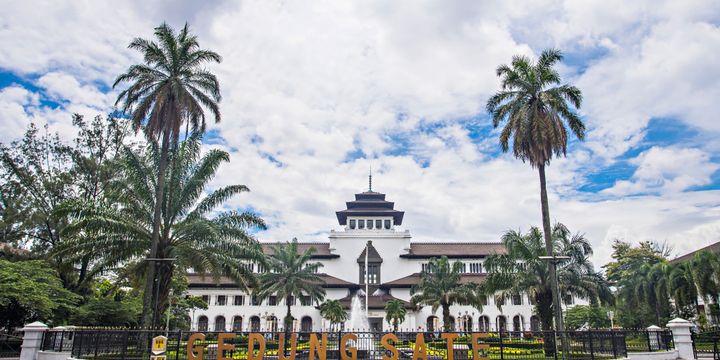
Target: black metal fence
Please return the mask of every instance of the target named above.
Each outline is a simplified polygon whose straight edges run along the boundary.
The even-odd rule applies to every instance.
[[[711,331],[707,331],[695,333],[695,332],[692,333],[693,347],[695,358],[711,358],[716,360],[720,360],[720,331],[716,330]]]
[[[356,351],[356,359],[379,359],[396,354],[399,359],[412,359],[414,351],[419,351],[424,348],[428,359],[447,359],[451,351],[455,360],[474,359],[473,351],[477,349],[478,357],[503,360],[566,359],[615,359],[627,357],[629,351],[658,351],[672,348],[672,334],[668,331],[659,332],[593,330],[587,331],[556,332],[552,331],[526,332],[451,333],[447,334],[431,333],[401,332],[393,334],[398,338],[383,343],[383,332],[323,332],[317,333],[299,332],[280,343],[281,332],[232,332],[222,342],[231,346],[224,351],[225,358],[248,359],[250,346],[255,359],[277,359],[279,351],[289,355],[294,351],[296,360],[311,359],[310,353],[325,352],[327,359],[340,359],[340,353]],[[43,340],[43,350],[68,352],[76,359],[130,360],[149,359],[152,339],[159,335],[167,336],[166,360],[189,360],[188,349],[197,356],[202,352],[202,359],[217,359],[219,332],[204,332],[204,339],[189,344],[193,332],[152,330],[117,330],[77,329],[72,331],[46,331]],[[448,347],[447,337],[452,337],[452,347]],[[349,338],[347,334],[354,334],[357,338]],[[292,346],[292,337],[296,340]]]
[[[21,333],[10,334],[6,333],[0,333],[0,358],[17,358],[20,356],[20,352],[22,343],[22,338]]]

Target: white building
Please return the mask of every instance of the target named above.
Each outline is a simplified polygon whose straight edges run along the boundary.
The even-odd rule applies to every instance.
[[[323,262],[322,275],[327,299],[339,299],[348,311],[352,299],[357,293],[364,294],[365,282],[365,252],[368,248],[368,286],[370,290],[368,313],[370,328],[390,330],[391,326],[385,321],[384,305],[391,299],[396,298],[406,302],[408,313],[400,329],[433,331],[442,327],[442,309],[433,314],[430,307],[424,307],[417,311],[409,305],[411,287],[419,282],[419,273],[432,257],[446,256],[453,261],[461,261],[465,267],[462,282],[481,282],[485,276],[483,262],[488,255],[505,251],[500,242],[413,242],[410,230],[397,230],[402,223],[404,212],[394,209],[394,203],[385,200],[385,194],[369,191],[355,195],[355,200],[346,203],[347,208],[336,213],[338,224],[344,227],[341,231],[331,231],[327,242],[300,243],[299,252],[312,246],[317,249],[313,260]],[[210,307],[206,310],[196,310],[193,315],[193,330],[225,331],[272,330],[278,329],[286,310],[284,300],[273,297],[259,301],[237,288],[231,279],[222,279],[218,284],[210,278],[189,273],[190,294],[204,297]],[[459,331],[535,330],[539,328],[538,318],[533,315],[533,307],[525,293],[507,298],[500,310],[490,296],[481,312],[470,306],[451,306],[452,320]],[[329,323],[322,318],[316,304],[311,304],[307,298],[294,300],[291,312],[296,319],[295,331],[318,331],[329,327]],[[265,243],[263,247],[266,253],[271,251],[271,244]],[[575,299],[569,299],[569,306]],[[255,266],[254,271],[262,271]]]

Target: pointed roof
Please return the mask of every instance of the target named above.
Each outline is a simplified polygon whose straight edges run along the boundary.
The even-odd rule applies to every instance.
[[[373,263],[382,263],[383,259],[382,258],[376,249],[372,244],[372,241],[368,241],[366,246],[360,255],[357,260],[358,263],[365,263],[366,250],[367,252],[369,249],[368,256],[368,262]]]
[[[355,194],[355,201],[346,202],[346,209],[336,212],[337,217],[340,225],[347,225],[347,216],[392,216],[395,225],[401,225],[404,214],[403,211],[394,210],[394,202],[385,201],[385,194],[372,191],[367,191],[361,193]]]

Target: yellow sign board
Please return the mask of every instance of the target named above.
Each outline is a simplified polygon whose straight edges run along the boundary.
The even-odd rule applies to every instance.
[[[157,336],[152,339],[152,346],[151,350],[153,354],[160,354],[165,352],[167,347],[167,337],[163,336]],[[165,360],[163,355],[162,358],[156,357],[152,360]]]

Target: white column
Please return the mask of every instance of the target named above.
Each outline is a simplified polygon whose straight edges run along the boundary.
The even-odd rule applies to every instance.
[[[679,358],[687,360],[694,359],[694,354],[691,333],[692,322],[679,318],[675,318],[668,323],[667,327],[672,330],[675,347],[678,352]]]
[[[42,344],[43,333],[48,329],[48,326],[41,322],[35,322],[25,325],[24,329],[20,329],[24,332],[21,348],[20,360],[37,360],[39,351],[40,351]]]

